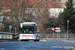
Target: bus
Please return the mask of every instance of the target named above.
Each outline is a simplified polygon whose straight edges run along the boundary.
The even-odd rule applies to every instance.
[[[24,23],[20,23],[20,29],[19,40],[23,41],[23,40],[27,41],[30,40],[39,41],[40,39],[40,27],[39,29],[40,25],[39,25],[34,22],[22,22]]]

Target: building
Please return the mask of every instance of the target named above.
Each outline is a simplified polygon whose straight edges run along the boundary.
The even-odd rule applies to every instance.
[[[69,0],[49,0],[51,1],[65,8],[66,8],[66,7],[65,3]],[[75,0],[72,1],[75,2]]]
[[[58,3],[58,1],[57,0],[55,1],[55,0],[28,0],[28,3],[27,0],[24,1],[27,2],[26,6],[31,9],[32,7],[35,7],[35,5],[37,5],[38,2],[40,7],[40,5],[43,4],[43,6],[44,8],[48,8],[50,13],[50,17],[58,17],[58,16],[60,12],[63,12],[63,10],[64,8],[62,8],[63,7],[55,3],[53,3],[53,2],[57,2]],[[0,3],[1,6],[6,6],[6,7],[15,6],[16,5],[16,3],[14,2],[14,0],[8,0],[9,2],[5,2],[1,0],[1,2],[3,2],[2,4]],[[18,6],[21,6],[23,2],[22,0],[17,0],[17,4]],[[61,2],[62,0],[60,1]],[[53,1],[53,2],[50,1]],[[9,2],[11,2],[9,3]],[[5,3],[7,3],[5,4]],[[6,1],[6,0],[5,0]],[[6,11],[6,10],[5,10]],[[7,10],[8,11],[8,10]],[[9,10],[10,11],[10,10]],[[3,12],[2,12],[3,13]]]
[[[53,2],[63,7],[63,8],[66,7],[65,4],[68,0],[50,0]]]

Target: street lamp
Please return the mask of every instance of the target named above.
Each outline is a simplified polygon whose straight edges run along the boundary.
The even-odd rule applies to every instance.
[[[67,37],[68,39],[69,29],[69,20],[67,20]]]

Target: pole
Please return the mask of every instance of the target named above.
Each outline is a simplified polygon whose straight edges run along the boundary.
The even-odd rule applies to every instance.
[[[53,32],[53,39],[54,37],[54,30]]]
[[[59,33],[59,39],[60,37],[60,31]]]
[[[57,33],[57,39],[58,37],[58,31]]]
[[[69,28],[69,20],[67,20],[67,38],[68,40]]]
[[[53,34],[53,39],[54,37],[54,32],[55,28],[54,27],[52,28]]]
[[[13,25],[9,25],[9,28],[11,34],[12,26]]]
[[[10,28],[10,32],[11,34],[11,30]]]
[[[16,33],[16,26],[15,28],[15,35]]]

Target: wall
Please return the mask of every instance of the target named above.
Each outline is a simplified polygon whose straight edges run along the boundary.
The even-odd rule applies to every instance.
[[[64,8],[48,8],[49,13],[50,12],[49,16],[52,17],[56,17],[57,18],[61,12],[62,13],[64,10]],[[33,16],[37,17],[35,16],[37,16],[36,12],[31,9],[29,7],[31,13],[33,11]],[[37,11],[37,8],[36,9]],[[41,11],[42,11],[42,10],[41,9]]]
[[[61,4],[62,7],[66,8],[65,3],[69,0],[60,0],[62,1],[58,3]]]
[[[64,8],[49,8],[50,16],[51,17],[56,17],[57,18],[60,13],[64,11]]]

